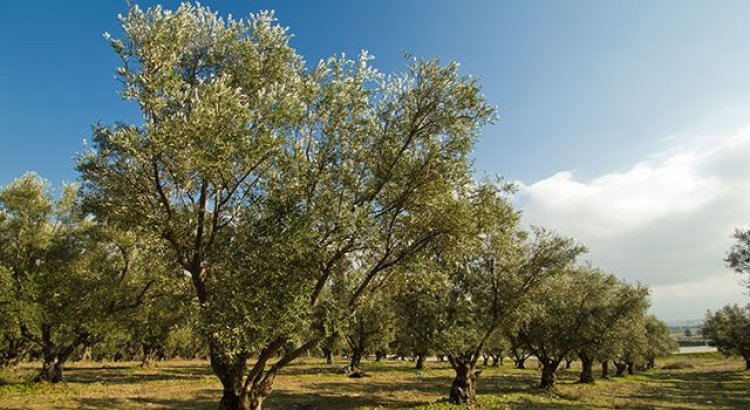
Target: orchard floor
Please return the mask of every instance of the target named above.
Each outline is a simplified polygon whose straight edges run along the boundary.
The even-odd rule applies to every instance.
[[[745,372],[739,359],[726,359],[715,353],[677,355],[658,363],[657,369],[632,376],[597,381],[594,385],[574,384],[577,373],[576,364],[569,370],[560,370],[556,390],[541,391],[534,389],[539,373],[533,360],[528,361],[529,369],[517,370],[508,366],[485,369],[479,380],[480,409],[577,409],[607,408],[630,409],[750,409],[750,372]],[[36,384],[26,382],[33,374],[34,364],[24,364],[18,370],[0,372],[0,409],[216,409],[221,387],[204,361],[171,361],[158,363],[153,369],[141,369],[134,363],[73,363],[66,370],[66,382],[58,385]],[[351,379],[336,373],[337,366],[345,366],[344,360],[334,366],[326,366],[322,361],[308,358],[288,368],[277,378],[272,395],[264,408],[275,410],[312,409],[319,410],[408,408],[418,410],[454,408],[445,402],[453,373],[446,363],[428,362],[429,369],[419,373],[411,369],[412,363],[396,361],[367,362],[362,366],[372,377],[361,379]],[[663,369],[664,364],[688,364],[694,367],[674,370]]]

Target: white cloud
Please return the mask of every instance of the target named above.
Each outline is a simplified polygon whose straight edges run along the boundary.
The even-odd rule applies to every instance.
[[[519,199],[526,223],[550,227],[564,234],[576,237],[590,248],[589,258],[596,264],[628,280],[636,280],[654,286],[654,312],[666,318],[700,318],[707,308],[715,309],[728,302],[749,302],[738,283],[740,276],[728,272],[723,263],[724,253],[731,243],[730,235],[734,227],[750,225],[750,128],[743,128],[729,135],[693,138],[687,142],[672,138],[673,147],[635,165],[627,171],[610,173],[588,180],[577,180],[573,171],[563,171],[529,185],[521,185]],[[683,303],[668,304],[670,298],[681,298]]]

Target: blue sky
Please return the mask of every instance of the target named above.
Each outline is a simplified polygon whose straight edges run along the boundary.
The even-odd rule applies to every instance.
[[[663,227],[663,214],[643,212],[640,206],[603,214],[604,223],[587,232],[564,205],[582,209],[595,204],[612,209],[600,196],[618,197],[613,188],[629,198],[642,192],[652,192],[640,202],[657,209],[679,210],[707,190],[690,191],[700,182],[721,179],[723,174],[704,174],[699,169],[706,161],[676,170],[668,167],[671,156],[711,157],[712,148],[738,139],[744,150],[745,135],[736,131],[750,124],[750,2],[742,1],[471,1],[234,1],[203,1],[220,13],[240,16],[265,8],[274,8],[281,23],[292,28],[294,46],[311,62],[342,51],[352,56],[364,48],[377,58],[373,64],[386,73],[404,68],[403,52],[461,62],[463,72],[479,77],[489,100],[500,107],[501,121],[487,129],[475,156],[478,172],[497,173],[524,184],[519,200],[527,210],[529,223],[544,223],[595,242],[591,257],[611,258],[612,254],[595,246],[613,239],[603,234],[620,219],[642,218],[648,225],[628,224],[613,237],[621,241],[638,226]],[[119,100],[114,72],[117,60],[102,37],[103,32],[120,33],[116,14],[126,12],[125,1],[5,1],[0,7],[0,186],[30,169],[57,183],[76,179],[72,158],[94,122],[139,121],[134,105]],[[747,187],[736,182],[714,197],[704,197],[691,212],[726,215],[719,231],[704,239],[718,244],[705,258],[706,272],[685,278],[680,267],[669,267],[670,272],[652,272],[654,264],[637,266],[610,261],[606,267],[624,277],[661,286],[695,286],[707,277],[729,278],[720,261],[731,227],[750,223],[750,216],[721,208],[705,208],[731,200],[719,194]],[[743,302],[741,290],[727,291],[707,299],[687,315],[677,312],[665,299],[653,308],[666,317],[691,318],[727,299]],[[560,201],[560,190],[582,188],[588,189],[585,204]],[[666,187],[682,186],[664,176],[670,170],[689,179],[683,190],[663,199]],[[640,189],[637,164],[646,164],[654,189]],[[616,240],[608,246],[624,252],[628,244]],[[748,175],[750,161],[734,163]],[[722,158],[738,151],[733,148],[718,153]],[[164,1],[166,7],[176,7],[177,1]],[[669,239],[658,242],[671,250]],[[747,197],[731,198],[743,204]]]

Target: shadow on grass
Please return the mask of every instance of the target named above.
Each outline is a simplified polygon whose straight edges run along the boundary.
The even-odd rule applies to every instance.
[[[640,389],[642,393],[633,398],[640,398],[679,397],[681,403],[688,407],[695,405],[714,407],[724,407],[742,409],[750,409],[750,373],[738,371],[672,371],[664,370],[649,375],[646,385]]]
[[[217,408],[218,398],[207,398],[200,397],[188,399],[156,399],[132,398],[128,400],[104,398],[81,398],[77,399],[79,409],[98,410],[110,409],[117,410],[123,410],[137,408],[146,408],[154,406],[162,408],[185,410],[205,410]]]

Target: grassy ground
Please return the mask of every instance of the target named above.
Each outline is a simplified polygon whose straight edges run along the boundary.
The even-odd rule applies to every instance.
[[[743,372],[740,360],[726,359],[716,354],[677,355],[658,364],[658,369],[634,376],[599,381],[594,385],[574,385],[577,373],[576,368],[560,371],[557,388],[550,392],[534,390],[539,373],[531,360],[529,370],[518,370],[507,367],[485,369],[479,380],[481,409],[568,409],[597,408],[642,409],[750,409],[750,372]],[[33,375],[34,364],[26,364],[14,371],[0,372],[0,409],[215,409],[221,387],[205,362],[172,361],[160,363],[154,369],[139,369],[136,363],[75,363],[66,370],[66,383],[58,385],[39,385],[25,382]],[[453,372],[443,363],[430,362],[428,371],[416,372],[410,368],[411,363],[389,361],[379,364],[368,362],[363,367],[372,376],[364,379],[351,379],[335,373],[335,368],[314,359],[308,359],[286,369],[277,379],[272,396],[268,399],[266,408],[278,410],[309,409],[319,410],[408,408],[422,410],[441,410],[453,407],[445,403]],[[695,367],[668,371],[663,365],[686,362]]]

